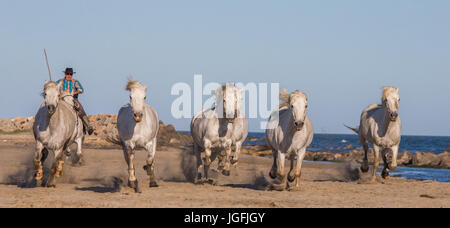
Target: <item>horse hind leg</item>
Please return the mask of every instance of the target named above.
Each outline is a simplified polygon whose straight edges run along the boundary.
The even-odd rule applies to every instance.
[[[80,166],[81,166],[85,165],[85,161],[82,151],[82,147],[83,139],[81,138],[76,139],[75,141],[77,145],[77,151],[76,153],[77,157],[77,161],[75,163],[75,165]]]
[[[273,164],[271,169],[269,173],[269,176],[273,179],[275,179],[277,176],[277,152],[274,150],[272,151],[273,155]]]
[[[196,159],[196,168],[197,174],[195,182],[198,183],[201,181],[202,177],[201,166],[203,165],[202,161],[200,148],[198,144],[195,141],[193,147],[193,148]]]

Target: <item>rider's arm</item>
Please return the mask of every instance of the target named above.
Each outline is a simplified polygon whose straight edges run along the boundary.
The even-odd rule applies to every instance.
[[[76,91],[72,94],[75,95],[80,94],[84,92],[83,88],[80,82],[77,80],[77,82],[76,80],[74,84],[75,90]]]

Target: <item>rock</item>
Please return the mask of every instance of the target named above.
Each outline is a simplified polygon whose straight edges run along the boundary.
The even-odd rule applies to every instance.
[[[404,153],[399,153],[397,157],[397,164],[403,166],[410,165],[412,162],[412,157],[411,153],[407,152],[402,152]]]
[[[449,152],[445,152],[438,155],[438,156],[440,159],[439,167],[443,168],[450,169],[450,154]]]
[[[334,157],[333,153],[329,152],[315,152],[314,155],[314,161],[334,161]]]
[[[427,153],[421,152],[416,152],[412,157],[412,165],[415,166],[437,166],[440,164],[441,160],[438,156],[432,153],[428,152]]]
[[[257,146],[253,146],[252,149],[252,150],[256,151],[260,151],[271,150],[271,148],[269,146],[265,145],[255,145]]]
[[[344,159],[344,160],[348,161],[363,162],[364,155],[364,151],[362,150],[354,150],[352,151],[343,155]]]
[[[306,151],[305,155],[304,160],[313,161],[314,161],[314,152]]]

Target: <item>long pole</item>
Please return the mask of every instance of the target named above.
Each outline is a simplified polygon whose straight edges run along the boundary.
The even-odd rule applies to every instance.
[[[44,47],[44,52],[47,68],[48,68],[49,76],[50,81],[52,81],[51,73],[48,61],[47,52],[46,54],[46,50]]]

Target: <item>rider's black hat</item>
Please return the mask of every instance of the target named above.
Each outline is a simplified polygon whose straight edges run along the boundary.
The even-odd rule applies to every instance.
[[[66,68],[64,72],[66,74],[74,74],[77,73],[73,71],[73,68]]]

